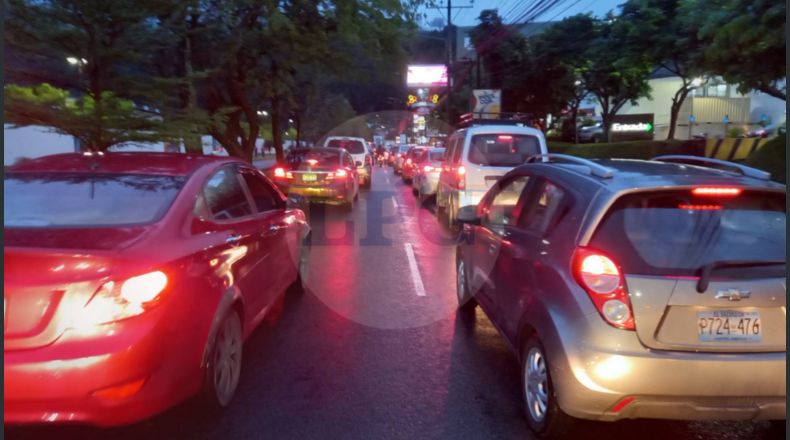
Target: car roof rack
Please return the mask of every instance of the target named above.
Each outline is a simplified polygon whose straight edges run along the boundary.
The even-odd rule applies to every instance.
[[[764,180],[770,180],[771,174],[768,172],[736,163],[728,161],[700,156],[684,155],[663,155],[652,158],[653,161],[694,165],[703,166],[714,168],[712,165],[731,170],[739,173],[744,176]]]
[[[530,126],[532,115],[523,113],[498,113],[476,112],[470,112],[460,116],[457,128],[466,128],[474,126],[489,125],[500,125],[523,126],[527,127]]]
[[[606,167],[590,160],[574,156],[563,154],[549,153],[551,154],[539,154],[531,156],[527,159],[526,163],[530,163],[537,162],[538,159],[543,159],[541,163],[547,163],[552,160],[566,162],[587,167],[591,175],[603,178],[609,178],[613,177],[615,170]]]

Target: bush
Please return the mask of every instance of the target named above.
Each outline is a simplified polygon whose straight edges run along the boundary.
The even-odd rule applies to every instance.
[[[745,163],[750,166],[770,172],[772,176],[772,180],[777,181],[782,183],[786,183],[786,134],[782,134],[770,140],[764,144],[762,148],[752,154],[747,158]]]
[[[741,127],[732,127],[727,130],[727,132],[726,137],[731,138],[736,138],[743,137],[745,133],[744,129]]]
[[[558,153],[590,158],[614,158],[647,159],[660,155],[673,154],[700,155],[704,154],[704,142],[674,141],[631,141],[624,142],[589,144],[572,144],[551,142],[548,146],[549,153]]]

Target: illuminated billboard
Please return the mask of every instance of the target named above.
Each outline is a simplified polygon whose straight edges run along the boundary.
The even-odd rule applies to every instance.
[[[407,73],[407,87],[442,87],[447,86],[448,82],[447,67],[444,65],[409,65]]]

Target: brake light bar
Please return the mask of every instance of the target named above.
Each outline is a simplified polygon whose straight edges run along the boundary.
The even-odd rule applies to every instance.
[[[737,196],[741,194],[742,190],[741,188],[733,187],[698,187],[693,189],[692,190],[692,194],[700,196]]]
[[[310,166],[314,166],[318,164],[318,160],[314,159],[308,159],[307,162]]]
[[[721,210],[723,206],[719,205],[703,205],[683,204],[679,204],[678,207],[679,209],[690,210]]]
[[[500,141],[509,141],[513,140],[513,136],[511,135],[499,135],[497,139]]]

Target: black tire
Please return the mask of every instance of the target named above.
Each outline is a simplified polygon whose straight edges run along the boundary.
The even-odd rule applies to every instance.
[[[237,390],[241,374],[242,358],[242,333],[240,317],[236,310],[231,309],[220,324],[209,351],[208,361],[206,365],[203,387],[199,395],[199,402],[202,408],[213,414],[229,406]]]
[[[533,335],[526,342],[523,348],[521,359],[521,372],[522,394],[525,415],[529,427],[539,438],[560,438],[571,434],[577,419],[565,414],[557,403],[556,390],[552,383],[548,361],[545,350],[537,337]],[[538,400],[544,401],[540,397],[546,397],[541,411],[541,405]],[[539,374],[542,369],[543,375]]]
[[[297,295],[303,295],[306,291],[305,281],[307,273],[311,248],[311,235],[309,235],[303,239],[301,244],[299,258],[297,262],[297,276],[295,281],[288,287],[288,292]]]
[[[445,214],[446,226],[448,230],[452,233],[457,232],[458,229],[456,219],[455,217],[456,215],[454,204],[456,204],[450,198],[448,201],[448,205],[445,209]]]
[[[466,264],[460,254],[461,253],[457,253],[456,258],[456,292],[457,296],[459,313],[466,315],[474,314],[474,311],[478,304],[472,292],[469,288],[468,275],[466,271]]]
[[[364,189],[370,189],[372,186],[372,178],[370,177],[366,179],[365,179],[360,187]]]

